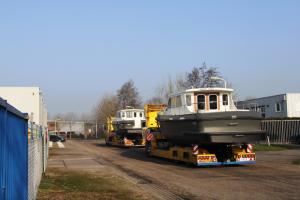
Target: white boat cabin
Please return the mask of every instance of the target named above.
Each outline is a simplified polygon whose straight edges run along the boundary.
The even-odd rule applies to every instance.
[[[237,109],[234,103],[232,95],[233,95],[233,89],[225,88],[193,88],[171,95],[168,102],[168,107],[165,113],[173,114],[177,115],[193,113],[212,112],[236,111]]]
[[[135,129],[139,129],[144,127],[145,125],[145,117],[144,110],[142,109],[123,109],[125,110],[121,110],[117,111],[115,120],[113,121],[134,121],[134,125],[133,128]]]

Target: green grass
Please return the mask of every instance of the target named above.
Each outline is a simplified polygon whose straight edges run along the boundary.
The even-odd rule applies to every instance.
[[[118,177],[110,175],[102,175],[82,173],[78,172],[66,171],[57,171],[51,170],[51,172],[47,172],[43,177],[40,185],[38,199],[44,200],[45,199],[83,199],[87,200],[92,199],[118,199],[122,200],[133,199],[143,199],[141,195],[133,191],[130,187],[134,187]]]
[[[296,160],[295,159],[292,163],[295,165],[300,165],[300,159]]]
[[[254,145],[254,150],[257,151],[279,151],[291,149],[293,149],[295,148],[287,145],[272,145],[268,146],[267,144],[256,144],[258,145]]]

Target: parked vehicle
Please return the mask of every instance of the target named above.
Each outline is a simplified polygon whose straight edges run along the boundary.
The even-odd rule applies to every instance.
[[[65,142],[65,138],[61,136],[55,135],[50,135],[50,141],[55,142]]]

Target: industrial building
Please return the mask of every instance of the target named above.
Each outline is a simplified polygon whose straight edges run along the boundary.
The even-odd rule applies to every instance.
[[[94,123],[82,121],[75,121],[55,120],[49,120],[48,123],[48,128],[49,134],[56,133],[61,134],[65,134],[69,137],[67,138],[74,137],[93,138],[97,137],[96,126],[96,124]]]
[[[238,108],[243,109],[253,110],[256,111],[261,112],[262,116],[263,117],[267,119],[275,119],[296,118],[300,118],[300,93],[284,93],[286,94],[282,94],[271,96],[253,99],[243,101],[239,101],[237,104]]]
[[[12,105],[19,110],[24,113],[27,113],[29,117],[29,121],[34,123],[45,128],[47,127],[47,111],[42,92],[39,87],[0,87],[0,97],[1,97],[6,100]]]
[[[26,117],[26,123],[28,128],[25,129],[26,135],[25,134],[26,143],[28,143],[23,151],[28,151],[26,155],[27,161],[25,162],[29,165],[23,166],[28,173],[26,177],[28,178],[28,198],[24,199],[36,199],[40,182],[42,177],[42,173],[46,170],[48,155],[48,146],[47,123],[47,111],[42,92],[39,87],[0,87],[0,97],[7,101],[11,105],[23,113],[28,113],[28,120]],[[11,146],[11,149],[17,148],[12,146]],[[20,168],[21,165],[17,166]],[[21,151],[17,152],[20,153]]]

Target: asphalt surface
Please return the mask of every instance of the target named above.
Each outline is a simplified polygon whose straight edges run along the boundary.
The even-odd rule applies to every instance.
[[[149,199],[255,199],[300,199],[300,166],[291,164],[293,160],[300,159],[300,150],[289,150],[273,152],[257,152],[257,164],[245,166],[236,166],[216,167],[200,168],[182,163],[178,163],[160,158],[146,157],[143,148],[130,148],[106,147],[103,141],[95,140],[84,141],[82,140],[72,140],[64,143],[65,148],[59,148],[54,144],[50,151],[50,156],[48,167],[57,168],[96,172],[105,170],[109,173],[113,173],[128,180],[136,185],[136,189],[140,190],[146,193]]]

